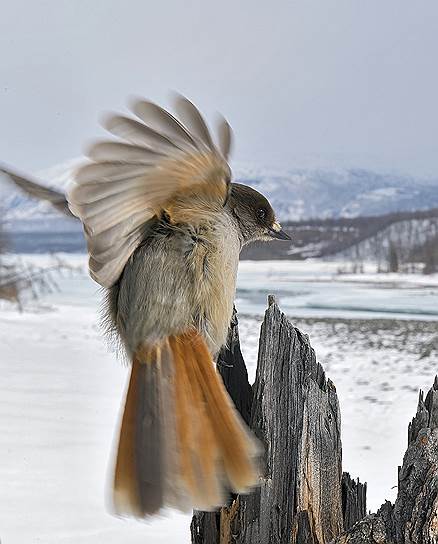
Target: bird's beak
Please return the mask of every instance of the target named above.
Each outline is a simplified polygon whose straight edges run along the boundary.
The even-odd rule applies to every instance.
[[[279,222],[275,221],[272,226],[269,230],[269,235],[273,238],[283,240],[291,240],[291,238],[282,228]]]

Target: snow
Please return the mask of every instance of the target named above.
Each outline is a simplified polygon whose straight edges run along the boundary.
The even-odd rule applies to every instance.
[[[170,517],[143,523],[117,519],[106,512],[104,491],[110,454],[127,369],[116,362],[114,355],[108,352],[99,332],[97,311],[99,298],[95,285],[83,275],[60,280],[62,292],[46,298],[38,305],[21,314],[10,308],[0,313],[0,369],[2,394],[0,400],[0,435],[3,439],[0,454],[0,538],[6,544],[39,543],[49,544],[72,543],[114,543],[124,541],[141,544],[147,541],[164,544],[189,542],[188,515],[172,513]]]
[[[189,529],[190,515],[169,512],[167,516],[144,523],[121,520],[110,515],[105,504],[105,490],[115,428],[127,371],[106,346],[99,329],[99,288],[85,275],[86,259],[83,255],[61,256],[76,269],[57,278],[61,290],[34,301],[27,300],[23,314],[8,302],[0,306],[0,434],[2,441],[0,452],[0,537],[5,544],[38,543],[87,544],[91,543],[142,542],[178,544],[190,542]],[[308,334],[328,375],[335,383],[341,404],[344,469],[368,482],[369,508],[375,509],[386,499],[393,499],[396,493],[397,469],[406,446],[407,426],[416,409],[418,388],[429,388],[438,367],[436,350],[426,356],[426,348],[437,334],[436,315],[428,314],[431,296],[436,304],[438,277],[399,277],[389,277],[368,273],[361,278],[337,275],[338,262],[277,262],[241,262],[239,276],[238,306],[242,347],[252,380],[255,374],[258,335],[268,292],[276,293],[281,305],[293,322]],[[52,261],[52,256],[21,257],[47,267]],[[320,308],[308,308],[307,302],[318,299]],[[338,300],[343,294],[351,303],[345,310],[346,299]],[[413,321],[412,309],[422,320]],[[390,311],[382,311],[391,303]]]

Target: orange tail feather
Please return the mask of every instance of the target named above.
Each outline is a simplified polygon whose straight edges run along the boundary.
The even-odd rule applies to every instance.
[[[246,428],[227,393],[220,377],[214,368],[212,358],[204,340],[195,330],[176,336],[172,336],[152,347],[142,347],[134,357],[121,426],[114,480],[114,506],[117,513],[142,518],[157,511],[164,505],[176,506],[181,509],[195,508],[207,510],[221,506],[225,501],[227,490],[246,492],[258,482],[257,459],[259,451],[254,439]]]

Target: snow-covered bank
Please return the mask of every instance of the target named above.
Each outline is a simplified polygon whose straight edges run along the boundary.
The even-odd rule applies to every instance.
[[[20,314],[12,304],[6,304],[0,312],[0,437],[0,537],[5,544],[19,544],[30,542],[78,544],[129,542],[181,544],[189,542],[189,516],[172,512],[167,518],[153,520],[144,524],[116,519],[107,513],[104,502],[107,468],[126,372],[102,340],[98,324],[99,288],[83,273],[64,274],[57,279],[61,290],[27,303],[25,312]],[[406,320],[352,319],[298,318],[295,311],[287,312],[295,323],[308,334],[327,373],[336,385],[341,405],[344,454],[344,468],[369,483],[369,507],[373,509],[396,494],[397,469],[406,445],[407,424],[415,412],[418,387],[429,388],[438,369],[436,350],[426,351],[438,332],[433,322]],[[254,376],[259,329],[265,302],[264,289],[278,293],[282,307],[292,298],[295,280],[292,263],[241,263],[239,303],[241,338],[250,376]],[[85,256],[69,256],[69,262],[85,270]],[[50,257],[38,256],[38,264],[50,264]],[[376,286],[375,292],[396,292]],[[429,289],[423,289],[418,295],[429,296]],[[330,286],[330,282],[317,282],[309,284]],[[247,312],[251,303],[256,310]]]
[[[408,287],[413,286],[427,286],[438,287],[438,273],[429,275],[400,273],[380,273],[376,271],[377,266],[374,262],[363,263],[364,273],[343,273],[342,269],[348,269],[348,263],[340,260],[309,259],[300,261],[277,260],[265,261],[241,261],[239,268],[240,277],[247,273],[253,279],[270,277],[277,275],[282,278],[287,278],[292,281],[307,281],[320,282],[331,281],[339,283],[353,282],[358,283],[371,283],[376,285]]]
[[[158,519],[146,524],[116,519],[107,513],[104,502],[107,468],[126,372],[104,345],[98,327],[98,298],[95,286],[87,279],[77,277],[62,281],[62,292],[47,298],[32,310],[20,314],[10,308],[0,313],[0,432],[2,446],[0,450],[0,536],[2,543],[13,544],[40,542],[46,544],[75,543],[141,543],[148,542],[168,544],[189,542],[188,517],[174,513],[167,519]]]

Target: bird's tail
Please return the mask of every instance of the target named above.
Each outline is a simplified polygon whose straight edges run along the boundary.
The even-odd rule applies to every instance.
[[[204,340],[195,330],[181,335],[169,337],[159,344],[151,347],[143,346],[134,356],[121,425],[114,479],[114,509],[117,514],[142,518],[154,513],[164,506],[170,506],[185,510],[192,508],[210,510],[224,504],[227,490],[246,492],[258,482],[257,464],[259,448],[235,409],[213,364],[211,356]]]

